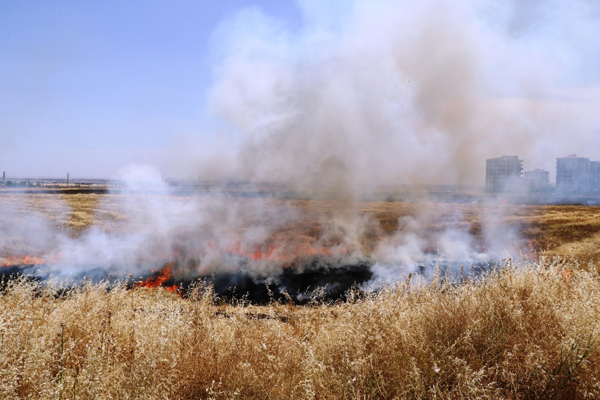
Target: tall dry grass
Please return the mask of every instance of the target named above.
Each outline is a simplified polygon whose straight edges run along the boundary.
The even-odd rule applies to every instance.
[[[546,266],[508,266],[483,280],[453,285],[437,281],[426,285],[413,281],[403,282],[366,297],[359,295],[347,303],[316,304],[306,307],[278,304],[261,307],[215,303],[210,288],[198,287],[184,300],[164,289],[131,289],[90,283],[68,291],[22,281],[7,282],[0,300],[0,398],[71,399],[231,399],[353,399],[357,398],[410,399],[506,398],[511,399],[571,399],[600,398],[600,278],[596,272],[587,272],[561,262]]]

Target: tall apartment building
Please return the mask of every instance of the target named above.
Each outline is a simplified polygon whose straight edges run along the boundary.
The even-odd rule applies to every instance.
[[[591,161],[587,158],[583,157],[578,157],[574,154],[567,157],[557,158],[556,192],[563,195],[588,194],[594,194],[600,192],[600,162],[595,161]]]
[[[523,161],[517,158],[519,156],[503,156],[501,157],[486,160],[486,191],[491,192],[506,192],[520,190],[522,186],[522,181]]]
[[[525,171],[523,175],[524,181],[528,183],[530,191],[539,191],[545,189],[549,186],[549,171],[538,169],[530,171]]]

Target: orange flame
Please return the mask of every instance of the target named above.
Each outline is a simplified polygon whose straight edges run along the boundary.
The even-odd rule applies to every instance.
[[[3,267],[19,265],[30,265],[45,264],[46,260],[41,257],[33,256],[25,256],[23,257],[12,257],[4,258],[0,266]]]
[[[175,293],[182,297],[182,292],[181,294],[180,287],[177,285],[172,285],[165,288],[172,293]]]
[[[136,287],[143,287],[152,288],[161,287],[163,283],[171,278],[172,274],[171,263],[168,263],[160,272],[158,276],[149,278],[145,281],[137,284]],[[152,272],[156,272],[154,269]]]
[[[155,288],[163,287],[163,283],[167,281],[172,278],[172,265],[173,264],[169,263],[159,272],[158,276],[153,277],[146,279],[144,282],[140,282],[135,285],[135,287]],[[181,297],[183,296],[183,292],[178,285],[172,285],[163,288],[169,291],[177,294]],[[156,270],[152,270],[152,272],[156,272]]]

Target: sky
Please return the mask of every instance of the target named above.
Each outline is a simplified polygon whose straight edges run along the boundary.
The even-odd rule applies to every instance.
[[[115,178],[130,164],[152,165],[167,177],[193,179],[229,179],[288,182],[308,191],[326,188],[350,195],[365,185],[409,183],[483,184],[486,158],[515,154],[525,161],[525,169],[544,168],[554,176],[556,158],[575,153],[600,161],[600,6],[593,0],[389,0],[135,1],[57,1],[0,0],[0,168],[10,177],[36,177]]]
[[[255,6],[293,26],[298,24],[299,10],[294,2],[277,0],[254,2],[241,0],[215,1],[190,0],[156,1],[56,1],[0,0],[0,166],[12,177],[61,177],[69,172],[76,177],[114,177],[118,170],[130,163],[154,163],[173,174],[182,172],[172,166],[166,151],[189,135],[210,136],[214,128],[206,117],[207,92],[212,84],[212,34],[219,25],[243,9]]]

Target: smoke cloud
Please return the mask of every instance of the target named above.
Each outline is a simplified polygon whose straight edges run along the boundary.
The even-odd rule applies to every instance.
[[[431,278],[437,268],[457,275],[463,266],[466,274],[472,273],[472,266],[487,269],[503,257],[523,255],[523,243],[517,231],[502,225],[509,210],[503,206],[491,205],[481,208],[482,233],[480,237],[473,236],[473,222],[454,204],[421,206],[410,215],[400,218],[395,233],[385,233],[374,213],[355,210],[351,214],[347,201],[315,201],[256,198],[236,198],[220,190],[184,195],[174,194],[174,187],[163,181],[160,172],[154,167],[133,165],[121,171],[122,185],[117,191],[103,196],[96,208],[97,223],[77,235],[59,222],[73,218],[74,210],[58,195],[16,195],[11,203],[3,201],[5,215],[0,224],[1,252],[0,265],[43,263],[24,271],[43,278],[53,276],[62,279],[129,279],[127,275],[146,276],[172,262],[176,278],[189,281],[199,277],[233,275],[254,279],[256,285],[275,283],[293,285],[296,280],[292,274],[318,271],[319,276],[339,292],[350,286],[354,277],[371,278],[370,288],[417,273]],[[25,212],[19,208],[22,203],[40,203],[40,196],[46,201]],[[306,284],[318,289],[311,277]],[[24,256],[35,256],[29,262]]]
[[[589,154],[600,149],[595,135],[600,131],[600,23],[600,9],[591,1],[521,1],[427,0],[418,2],[383,0],[331,1],[299,1],[303,16],[302,26],[294,29],[253,7],[223,23],[213,38],[215,50],[215,82],[210,95],[210,111],[222,134],[207,140],[208,147],[183,145],[175,163],[208,179],[227,178],[249,182],[287,184],[305,198],[333,200],[335,207],[318,211],[319,232],[308,237],[287,228],[301,223],[305,215],[289,203],[252,199],[234,199],[219,191],[191,197],[175,196],[154,167],[132,166],[122,172],[126,193],[119,196],[128,214],[135,215],[134,230],[119,232],[93,227],[78,237],[50,234],[39,246],[55,243],[56,262],[52,271],[61,275],[111,271],[116,274],[141,273],[175,258],[189,275],[239,271],[260,276],[278,276],[296,254],[318,256],[334,267],[368,260],[377,281],[385,280],[429,268],[440,258],[452,262],[480,264],[499,259],[505,254],[518,254],[522,247],[518,232],[503,228],[497,217],[481,214],[483,243],[472,234],[472,226],[428,230],[438,219],[461,221],[464,216],[454,206],[438,212],[423,212],[400,220],[397,232],[386,236],[375,217],[359,213],[357,203],[370,187],[401,184],[482,184],[486,158],[515,153],[526,160],[526,169],[538,167],[553,171],[554,157],[574,152]],[[6,235],[22,234],[14,226],[0,225]],[[33,221],[25,231],[34,231],[40,223]],[[103,201],[115,201],[109,194]]]
[[[305,191],[326,190],[351,199],[364,184],[429,183],[483,183],[486,158],[517,153],[529,169],[540,167],[554,172],[555,157],[577,152],[590,156],[600,148],[594,139],[600,130],[600,119],[595,111],[600,104],[600,11],[595,3],[588,1],[432,1],[356,1],[299,1],[305,22],[296,30],[252,7],[221,26],[214,39],[218,63],[215,69],[216,80],[211,96],[212,112],[243,138],[238,160],[240,174],[251,180],[292,182]]]

